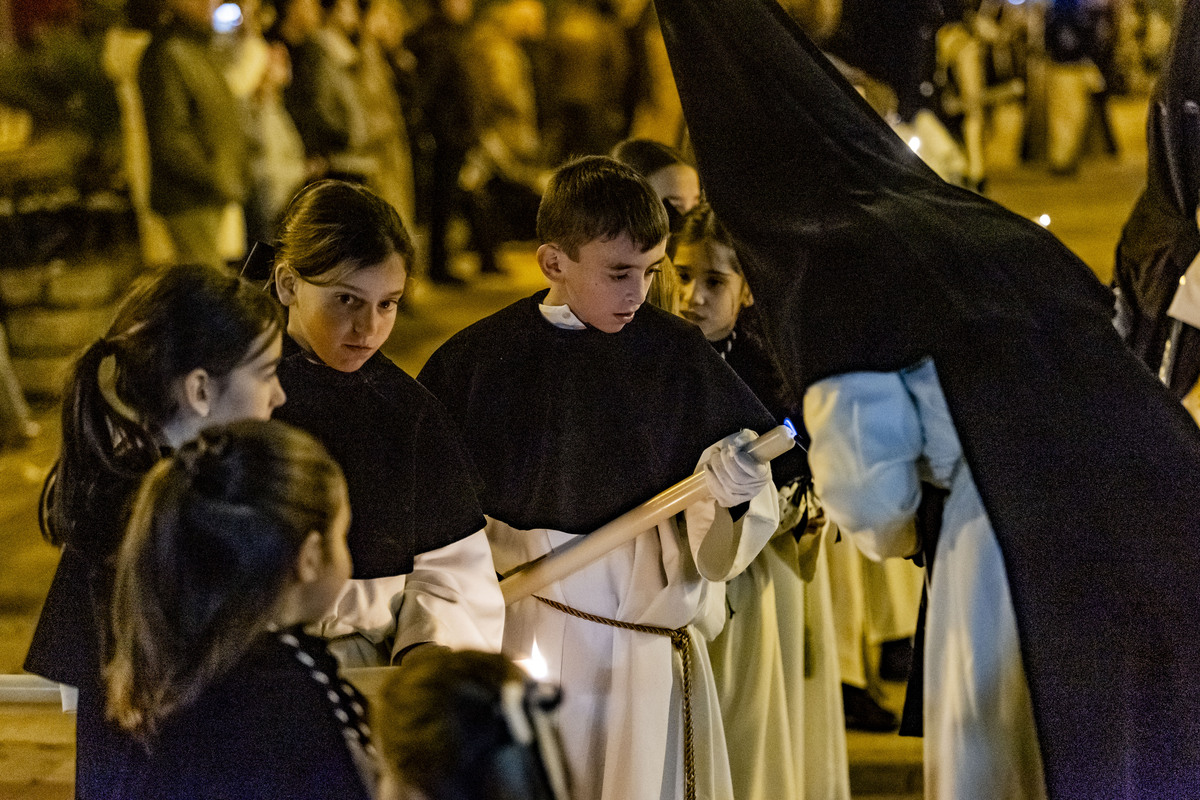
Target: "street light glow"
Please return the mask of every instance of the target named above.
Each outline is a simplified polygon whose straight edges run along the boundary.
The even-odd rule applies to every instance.
[[[232,3],[224,3],[217,7],[213,14],[213,29],[219,33],[228,33],[242,24],[243,16],[239,4]]]

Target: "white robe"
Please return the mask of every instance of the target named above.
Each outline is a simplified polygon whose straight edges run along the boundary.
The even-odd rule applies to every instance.
[[[503,651],[516,660],[530,657],[534,644],[546,662],[547,679],[563,686],[559,728],[570,775],[572,800],[676,800],[684,796],[681,673],[671,640],[664,636],[624,630],[574,617],[529,598],[509,606]],[[691,636],[691,692],[697,796],[705,800],[731,800],[733,796],[725,742],[704,635],[714,635],[723,619],[724,580],[742,571],[764,546],[779,523],[774,487],[769,484],[750,504],[749,512],[735,525],[712,501],[697,503],[686,511],[686,535],[676,518],[661,523],[587,567],[539,592],[541,596],[608,619],[674,629],[687,627]],[[490,518],[487,529],[497,571],[504,575],[575,537],[554,530],[517,530]]]
[[[1045,784],[1028,688],[1023,669],[1013,607],[999,545],[967,465],[932,361],[898,373],[847,373],[811,385],[804,398],[804,418],[812,440],[809,457],[817,492],[830,516],[871,559],[911,555],[918,546],[911,521],[919,503],[921,479],[949,489],[933,570],[926,627],[924,737],[925,796],[942,800],[961,798],[1045,798]]]
[[[721,633],[709,645],[729,751],[735,798],[739,800],[848,800],[850,796],[845,731],[831,603],[828,560],[821,533],[807,557],[816,559],[812,581],[804,581],[799,574],[800,547],[790,530],[777,535],[745,571],[728,582],[726,589],[730,615]]]
[[[893,557],[880,562],[869,560],[847,535],[839,538],[836,526],[832,526],[826,541],[832,586],[831,592],[838,656],[842,682],[860,688],[877,685],[877,650],[883,642],[912,637],[916,628],[924,571],[909,560]]]
[[[500,650],[503,636],[505,610],[485,532],[481,530],[447,546],[415,556],[411,574],[349,581],[331,611],[309,629],[316,635],[333,640],[357,634],[371,644],[389,649],[392,659],[413,645],[430,642],[454,649]],[[383,665],[380,654],[370,647],[354,647],[354,639],[341,639],[348,645],[340,648],[335,640],[330,648],[343,668]]]

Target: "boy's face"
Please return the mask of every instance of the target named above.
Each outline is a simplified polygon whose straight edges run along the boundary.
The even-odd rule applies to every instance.
[[[645,300],[652,278],[665,259],[666,239],[644,253],[637,248],[626,234],[612,239],[590,241],[580,248],[577,259],[573,259],[555,244],[543,244],[537,254],[540,268],[552,284],[545,302],[549,305],[567,305],[579,320],[606,333],[617,333],[632,320],[636,311]]]
[[[306,281],[283,265],[277,274],[276,284],[280,299],[288,309],[288,334],[323,363],[342,372],[355,372],[386,342],[394,325],[399,300],[403,293],[407,276],[404,262],[400,255],[393,253],[378,264],[353,270],[346,269],[329,285],[319,285]]]
[[[673,262],[680,279],[681,312],[683,316],[698,325],[708,341],[720,341],[732,332],[741,310],[753,302],[745,280],[735,267],[735,253],[728,246],[711,241],[679,245]]]

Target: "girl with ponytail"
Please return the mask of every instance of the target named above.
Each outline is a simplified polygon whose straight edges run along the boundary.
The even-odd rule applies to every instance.
[[[337,464],[312,436],[279,422],[247,420],[209,429],[152,468],[140,487],[118,558],[112,604],[113,639],[111,657],[104,671],[109,717],[144,745],[148,758],[131,798],[283,798],[369,798],[376,785],[374,754],[365,724],[365,703],[356,690],[339,680],[335,661],[321,640],[304,634],[303,627],[326,613],[351,575],[351,563],[346,538],[350,517],[345,481]]]
[[[125,297],[109,330],[78,359],[65,396],[62,415],[62,452],[44,487],[40,514],[44,537],[62,548],[62,556],[25,663],[25,670],[64,683],[64,708],[77,700],[76,798],[118,796],[127,743],[104,719],[100,669],[108,638],[107,609],[112,583],[112,559],[120,543],[129,500],[140,480],[162,454],[185,443],[206,425],[249,417],[265,419],[285,398],[275,373],[281,352],[282,314],[277,303],[250,284],[216,267],[173,266],[142,277]]]

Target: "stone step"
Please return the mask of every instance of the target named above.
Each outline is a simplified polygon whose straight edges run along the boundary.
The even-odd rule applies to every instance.
[[[53,309],[38,306],[14,309],[5,319],[5,326],[9,336],[10,353],[13,357],[40,358],[75,355],[105,333],[112,320],[116,310],[115,304],[88,308]]]
[[[33,357],[15,356],[11,358],[12,367],[19,383],[26,394],[32,397],[42,399],[53,399],[62,397],[76,359],[75,355]]]
[[[129,282],[133,271],[131,263],[121,259],[105,259],[99,256],[90,256],[72,264],[60,258],[44,264],[0,270],[0,306],[10,309],[38,306],[65,309],[96,307],[109,305]]]

